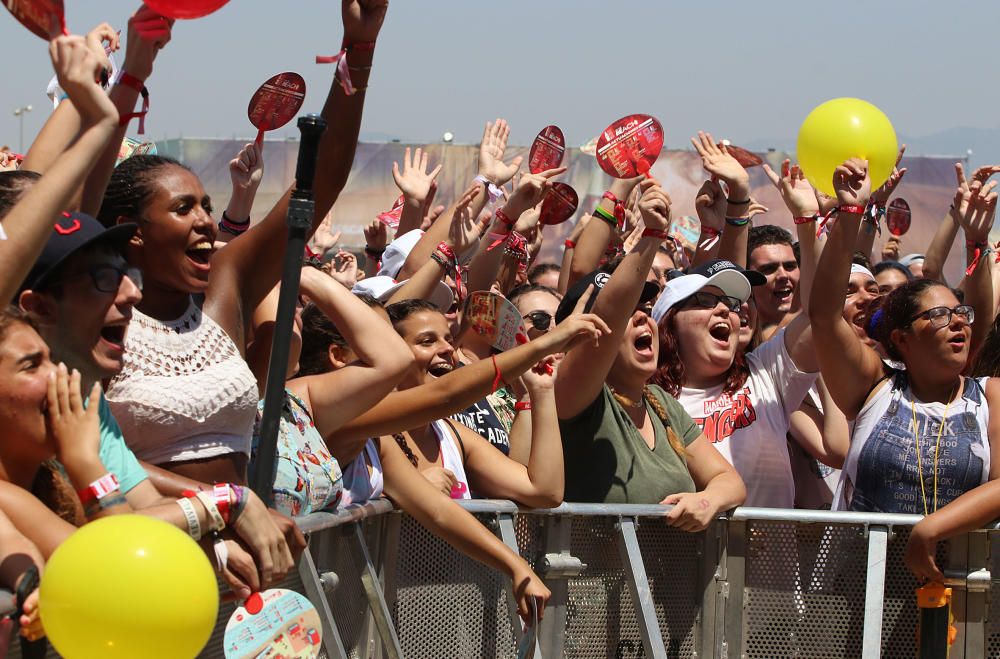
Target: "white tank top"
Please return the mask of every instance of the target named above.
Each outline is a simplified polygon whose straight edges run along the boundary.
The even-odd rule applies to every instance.
[[[378,453],[373,441],[369,438],[359,456],[343,470],[343,493],[340,505],[360,504],[370,500],[379,499],[382,495],[384,486],[382,469]]]
[[[369,438],[359,456],[343,469],[343,493],[341,505],[359,504],[382,497],[384,489],[383,473],[378,453],[373,441]],[[471,499],[470,492],[462,458],[455,435],[444,421],[438,420],[433,423],[432,427],[438,439],[444,468],[452,472],[459,484],[452,492],[452,498]]]
[[[452,490],[452,499],[472,499],[461,451],[457,443],[458,439],[447,423],[442,420],[433,422],[432,427],[438,438],[442,457],[443,467],[453,473],[459,484]]]

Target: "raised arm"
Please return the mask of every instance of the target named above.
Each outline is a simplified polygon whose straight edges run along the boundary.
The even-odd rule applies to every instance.
[[[392,171],[394,182],[404,196],[404,202],[397,230],[397,235],[402,235],[414,229],[419,229],[424,217],[428,199],[432,197],[432,189],[435,185],[435,180],[442,168],[441,163],[428,173],[428,153],[418,146],[411,158],[411,149],[407,147],[404,154],[403,167],[401,172],[398,163],[394,161]]]
[[[814,264],[818,263],[821,246],[816,237],[816,218],[819,211],[819,206],[813,187],[809,183],[798,165],[792,166],[789,159],[785,159],[781,166],[781,174],[774,172],[768,164],[764,163],[763,168],[769,179],[778,191],[794,222],[796,234],[800,247],[801,262]],[[815,273],[815,267],[811,267],[807,273],[803,267],[796,293],[801,303],[801,309],[808,309],[808,305]]]
[[[591,215],[587,214],[583,214],[577,221],[565,242],[558,283],[558,291],[561,295],[565,294],[568,288],[576,245],[588,223],[593,219]]]
[[[518,157],[506,165],[503,161],[510,130],[506,121],[498,118],[495,123],[486,123],[480,146],[477,180],[479,188],[469,207],[471,214],[477,218],[487,203],[489,191],[497,189],[511,180],[518,171],[522,158]],[[451,217],[457,208],[457,204],[439,216],[410,252],[397,279],[407,279],[424,264],[438,244],[447,237],[451,223]]]
[[[43,174],[47,172],[60,156],[72,143],[82,128],[80,114],[69,97],[59,102],[32,143],[21,164],[21,168]],[[108,43],[108,50],[115,52],[119,47],[119,36],[115,29],[107,23],[101,23],[86,35],[86,44],[99,59],[104,56],[105,50],[104,43]]]
[[[969,364],[974,363],[977,352],[988,334],[996,313],[992,271],[995,266],[991,254],[989,235],[994,223],[998,195],[995,189],[997,181],[991,181],[981,186],[974,180],[972,185],[960,183],[955,198],[952,214],[965,233],[968,268],[965,281],[966,302],[975,308],[977,320],[981,318],[982,322],[973,322],[969,358]],[[955,168],[963,181],[961,164]]]
[[[345,186],[354,158],[374,49],[374,45],[385,16],[388,0],[342,0],[344,41],[348,46],[347,59],[356,93],[347,95],[335,74],[322,114],[328,126],[320,139],[313,187],[315,206],[311,234],[327,214]],[[255,307],[280,279],[284,251],[274,247],[285,243],[287,232],[286,217],[290,193],[286,193],[261,222],[213,257],[213,270],[204,307],[217,319],[232,318],[236,312],[246,326]],[[226,328],[232,336],[235,328]]]
[[[596,299],[592,312],[604,320],[610,329],[610,336],[603,338],[596,346],[585,345],[568,354],[560,364],[556,387],[556,397],[560,419],[575,417],[596,399],[617,356],[626,326],[634,313],[657,250],[663,239],[650,235],[642,238],[634,250],[625,256]],[[654,179],[642,182],[642,195],[639,206],[647,232],[661,232],[665,236],[670,223],[670,199]],[[588,231],[597,224],[606,224],[595,220],[588,227]],[[588,294],[580,298],[584,303]]]
[[[145,83],[152,74],[154,61],[159,51],[170,41],[173,20],[162,17],[143,4],[131,17],[128,24],[125,61],[120,78],[111,89],[110,98],[120,116],[125,117],[133,112]],[[116,126],[109,145],[96,162],[83,190],[81,205],[82,211],[96,217],[100,209],[107,185],[115,166],[122,141],[131,122],[125,121]]]
[[[860,229],[855,247],[855,251],[865,255],[868,260],[873,263],[873,247],[876,234],[880,232],[879,225],[880,217],[884,216],[887,202],[900,183],[907,170],[898,168],[906,148],[905,144],[900,147],[892,173],[880,187],[872,193],[868,211],[865,216]]]
[[[316,427],[323,436],[327,436],[383,399],[395,386],[413,364],[413,354],[391,325],[348,290],[323,273],[313,268],[307,268],[302,271],[302,291],[330,318],[347,341],[359,360],[333,372],[295,379],[288,384],[289,389],[304,399],[309,407]]]
[[[813,285],[808,313],[820,367],[831,396],[849,420],[853,420],[861,410],[867,394],[883,375],[882,361],[876,352],[862,343],[842,315],[851,266],[851,260],[864,208],[871,192],[866,161],[851,159],[836,169],[834,179],[840,211],[822,253]]]
[[[584,276],[596,269],[608,248],[617,237],[618,228],[614,221],[607,218],[615,216],[615,201],[603,197],[591,221],[587,224],[579,238],[574,251],[567,288]],[[610,196],[622,201],[626,200],[642,179],[637,177],[630,179],[614,179],[609,188]]]
[[[557,415],[553,388],[555,379],[553,374],[547,372],[543,365],[526,371],[522,378],[529,395],[531,406],[531,447],[527,467],[509,458],[498,460],[494,448],[474,432],[459,428],[463,435],[474,435],[479,441],[466,439],[468,452],[465,466],[475,490],[488,497],[511,499],[526,505],[537,507],[554,507],[562,503],[564,492],[563,450]]]
[[[216,241],[227,242],[250,229],[251,215],[253,203],[264,174],[264,163],[261,146],[255,142],[246,144],[228,164],[231,182],[231,196],[219,224],[220,230]]]
[[[546,356],[565,350],[576,342],[586,340],[595,341],[609,333],[608,325],[592,314],[574,315],[567,318],[553,330],[533,340],[495,356],[495,365],[492,359],[482,360],[455,370],[427,384],[402,391],[392,392],[368,411],[325,437],[332,453],[343,464],[353,460],[368,437],[382,436],[431,422],[461,411],[492,392],[498,373],[502,381],[509,382],[524,373]]]
[[[50,43],[49,51],[57,77],[81,118],[81,132],[76,141],[26,193],[3,219],[2,228],[8,239],[0,241],[0,300],[11,300],[42,250],[52,231],[52,227],[60,212],[66,210],[93,163],[111,138],[118,120],[117,112],[97,81],[108,63],[102,52],[98,56],[81,37],[58,37]]]
[[[722,210],[725,224],[719,241],[718,258],[727,259],[742,267],[746,267],[748,233],[750,225],[750,193],[749,176],[743,166],[728,152],[725,145],[717,145],[710,134],[699,131],[697,138],[692,138],[691,142],[702,159],[704,169],[727,184],[728,197],[716,195],[715,202],[718,210]]]

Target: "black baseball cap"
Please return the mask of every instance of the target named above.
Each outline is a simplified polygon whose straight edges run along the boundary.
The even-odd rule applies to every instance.
[[[611,278],[612,274],[602,270],[595,270],[580,279],[568,289],[557,309],[555,316],[556,323],[561,322],[572,313],[579,301],[590,285],[594,284],[594,290],[584,308],[584,312],[590,311],[599,293]],[[646,281],[644,285],[639,302],[641,304],[654,300],[660,292],[660,286],[654,282]]]
[[[89,215],[78,212],[62,212],[54,225],[53,230],[42,252],[19,289],[19,293],[36,287],[63,264],[66,260],[81,250],[100,242],[108,242],[117,249],[122,250],[135,233],[139,225],[132,223],[125,223],[106,228],[97,220]]]

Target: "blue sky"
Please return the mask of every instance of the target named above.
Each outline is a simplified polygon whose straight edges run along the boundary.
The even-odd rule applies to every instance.
[[[768,2],[653,2],[577,0],[512,0],[489,3],[476,0],[394,0],[380,40],[368,96],[363,132],[368,137],[437,142],[444,131],[454,132],[456,142],[477,142],[484,120],[504,115],[512,124],[514,143],[528,143],[545,124],[558,123],[573,146],[586,142],[617,117],[634,112],[654,113],[664,125],[668,148],[683,148],[696,129],[707,129],[738,144],[788,146],[809,109],[836,96],[860,96],[884,109],[902,136],[921,137],[960,127],[1000,130],[1000,96],[995,79],[995,49],[1000,3],[908,1]],[[252,136],[245,109],[253,90],[273,73],[295,69],[307,79],[306,110],[319,110],[334,68],[313,64],[314,55],[334,53],[342,36],[337,0],[235,0],[211,17],[175,24],[173,42],[162,52],[149,85],[153,107],[146,126],[151,138]],[[45,44],[0,11],[0,35],[6,51],[4,105],[0,107],[0,140],[16,148],[18,124],[11,110],[29,102],[36,109],[25,118],[26,140],[37,131],[49,110],[44,90],[51,73]],[[137,2],[66,0],[68,28],[80,34],[102,19],[122,28]],[[959,136],[953,148],[966,147]]]

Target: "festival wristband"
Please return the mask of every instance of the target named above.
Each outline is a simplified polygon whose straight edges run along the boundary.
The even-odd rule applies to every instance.
[[[815,222],[818,218],[818,214],[816,215],[808,216],[804,216],[794,217],[793,221],[795,225],[801,225]]]
[[[640,236],[645,237],[652,237],[657,238],[661,240],[665,240],[669,238],[669,235],[667,231],[650,228],[645,228]]]
[[[474,178],[474,182],[482,183],[485,187],[487,193],[489,197],[489,203],[494,204],[501,197],[503,192],[501,188],[491,181],[482,175],[478,175]]]
[[[113,492],[119,489],[119,483],[114,474],[109,472],[100,478],[92,482],[89,486],[78,491],[78,496],[82,504],[86,504],[92,501],[99,501]]]
[[[218,223],[220,230],[233,235],[240,235],[246,231],[250,225],[250,219],[249,215],[244,221],[235,221],[228,217],[226,211],[223,211],[222,218]]]
[[[727,205],[743,205],[751,203],[751,199],[742,200],[738,200],[738,201],[727,198]]]
[[[610,191],[606,191],[601,198],[612,202],[614,206],[614,214],[613,216],[618,226],[624,225],[625,221],[625,204]]]
[[[564,247],[567,249],[574,249],[577,243],[571,240],[568,239],[564,241]]]
[[[514,406],[515,411],[528,411],[532,410],[532,405],[530,401],[520,401],[515,403],[515,408]]]
[[[217,506],[213,497],[206,492],[200,491],[195,493],[197,498],[205,508],[209,518],[209,531],[220,531],[224,529],[226,525]]]
[[[749,224],[750,220],[750,216],[744,217],[726,217],[725,221],[727,225],[735,227],[743,227]]]
[[[701,233],[705,235],[709,239],[718,237],[721,232],[717,229],[713,227],[703,225],[701,228]]]
[[[508,217],[503,210],[498,208],[494,213],[494,217],[498,220],[504,225],[512,228],[516,222]]]
[[[595,209],[592,215],[606,222],[613,228],[618,229],[618,223],[615,217],[608,211],[598,205]]]
[[[124,113],[120,116],[119,125],[126,126],[132,118],[139,118],[138,134],[145,134],[144,122],[150,106],[149,97],[149,93],[143,81],[123,70],[122,69],[118,79],[117,84],[121,84],[131,88],[138,92],[143,99],[141,112]]]
[[[200,540],[202,533],[201,525],[196,511],[189,498],[180,498],[176,502],[182,510],[187,523],[189,536],[196,541]]]
[[[223,573],[227,567],[228,563],[229,553],[228,547],[222,537],[218,534],[213,534],[213,550],[216,560],[216,568],[219,573]]]
[[[865,211],[865,207],[857,205],[849,204],[845,204],[837,207],[838,214],[844,213],[847,214],[852,214],[863,215]]]
[[[226,483],[216,483],[213,488],[213,494],[217,508],[224,522],[228,525],[230,515],[232,496],[231,485]]]
[[[233,494],[234,498],[230,515],[230,523],[234,525],[243,513],[249,501],[252,492],[247,487],[238,485],[232,485]]]
[[[336,78],[344,92],[348,96],[367,89],[367,85],[359,88],[354,86],[350,74],[350,69],[361,70],[370,70],[371,67],[349,67],[346,56],[351,52],[373,52],[375,48],[375,42],[349,43],[345,41],[337,55],[331,56],[316,56],[314,61],[318,64],[335,63],[337,67]]]

